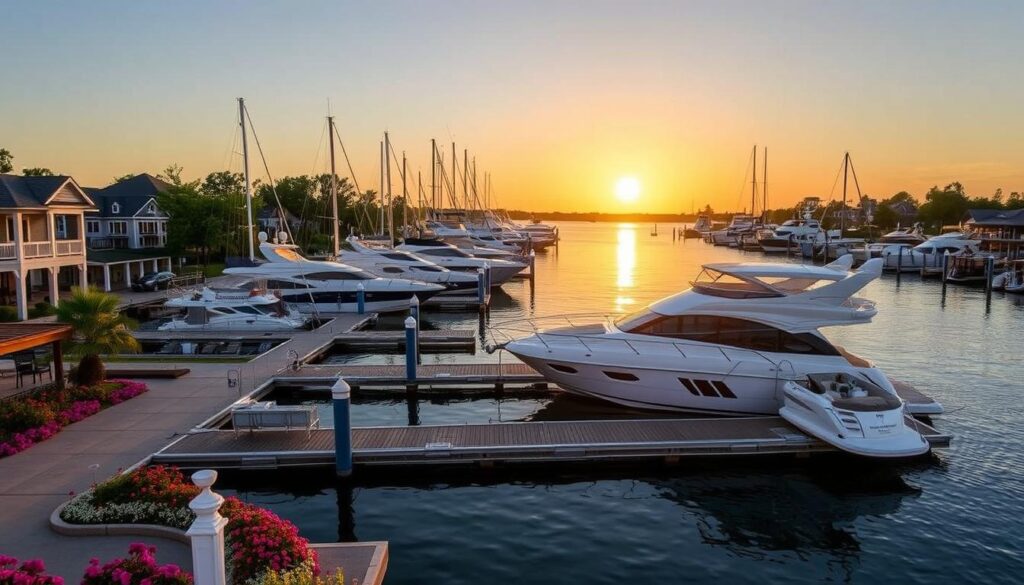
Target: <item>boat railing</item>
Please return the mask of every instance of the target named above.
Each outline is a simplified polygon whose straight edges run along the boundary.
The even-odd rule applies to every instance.
[[[684,358],[689,358],[700,352],[720,355],[733,365],[732,370],[745,361],[767,362],[778,370],[779,363],[758,350],[662,338],[640,339],[633,338],[607,337],[605,325],[621,315],[613,315],[594,313],[582,313],[509,320],[491,324],[488,329],[492,340],[485,349],[490,353],[502,349],[510,342],[532,335],[550,351],[555,344],[565,348],[565,341],[577,343],[592,354],[602,346],[626,347],[639,357],[645,355],[644,349],[655,348],[677,353]],[[550,329],[560,323],[572,328],[566,330]],[[594,325],[592,330],[582,329],[588,325]],[[595,316],[603,320],[594,322]],[[588,323],[581,323],[582,319],[588,319]]]

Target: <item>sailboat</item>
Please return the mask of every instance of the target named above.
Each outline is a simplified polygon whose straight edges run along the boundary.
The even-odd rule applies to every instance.
[[[248,285],[272,291],[281,299],[294,305],[302,312],[388,312],[408,309],[410,298],[415,297],[421,302],[445,290],[444,286],[403,279],[379,278],[364,270],[338,262],[309,260],[300,254],[298,247],[289,243],[288,225],[272,239],[264,232],[259,233],[259,249],[266,262],[256,264],[252,225],[251,204],[252,194],[248,163],[244,102],[239,99],[242,119],[242,140],[249,226],[248,235],[251,266],[225,269],[224,273],[253,280]],[[334,258],[340,257],[340,237],[338,220],[337,185],[333,143],[336,137],[333,116],[328,116],[331,145],[331,190]]]
[[[823,245],[825,260],[837,258],[850,253],[856,248],[862,248],[865,244],[864,238],[850,238],[845,236],[846,221],[848,213],[847,200],[848,178],[851,173],[857,190],[858,201],[862,198],[856,174],[850,155],[846,151],[843,161],[843,194],[838,238],[827,238]]]

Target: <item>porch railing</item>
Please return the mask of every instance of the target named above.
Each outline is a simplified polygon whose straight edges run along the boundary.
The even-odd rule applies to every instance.
[[[81,254],[83,250],[83,242],[80,240],[59,240],[56,242],[57,250],[57,255],[61,256]]]
[[[25,258],[31,258],[51,256],[53,255],[53,248],[50,242],[27,242],[23,244],[23,253]]]
[[[0,243],[0,260],[11,260],[16,258],[17,256],[16,244],[12,242],[8,242],[4,243]]]

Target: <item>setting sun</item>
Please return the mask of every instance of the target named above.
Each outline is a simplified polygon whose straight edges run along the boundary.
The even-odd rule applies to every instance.
[[[632,203],[638,200],[641,190],[641,185],[638,179],[634,177],[622,177],[617,182],[615,188],[615,194],[618,200],[623,203]]]

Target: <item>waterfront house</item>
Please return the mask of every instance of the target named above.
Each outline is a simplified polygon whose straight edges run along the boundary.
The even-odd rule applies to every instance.
[[[89,282],[106,291],[129,288],[133,280],[146,273],[172,269],[172,258],[166,250],[168,216],[159,206],[158,197],[172,186],[146,172],[99,189],[88,189],[96,204],[96,211],[86,216]]]
[[[13,298],[19,319],[27,319],[29,303],[34,300],[45,300],[57,305],[60,289],[85,284],[87,271],[84,237],[84,214],[96,209],[93,199],[69,176],[26,176],[0,174],[0,303],[9,304]]]
[[[285,229],[281,211],[277,205],[266,205],[257,214],[256,218],[257,230],[263,231],[272,236]],[[284,210],[284,217],[293,233],[299,230],[303,223],[301,219],[289,211]]]
[[[1024,209],[1005,210],[999,209],[970,209],[967,214],[965,229],[972,232],[982,241],[981,248],[1012,259],[1024,257],[1022,248],[1024,244]]]

